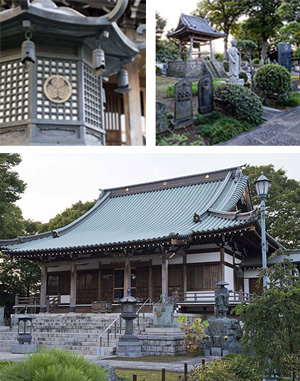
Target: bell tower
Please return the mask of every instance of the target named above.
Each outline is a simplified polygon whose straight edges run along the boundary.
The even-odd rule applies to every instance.
[[[21,6],[0,12],[1,42],[0,102],[0,145],[105,145],[105,131],[103,123],[103,109],[105,101],[103,82],[110,76],[118,73],[122,78],[120,91],[129,91],[123,66],[131,62],[139,52],[138,46],[126,37],[116,23],[127,7],[127,0],[118,0],[111,12],[99,17],[85,16],[76,10],[66,7],[59,7],[51,0],[35,0],[31,3],[27,0],[21,0]]]

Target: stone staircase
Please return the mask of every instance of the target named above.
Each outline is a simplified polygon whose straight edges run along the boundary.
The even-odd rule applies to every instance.
[[[120,334],[124,334],[125,324],[123,320],[119,318],[119,314],[112,313],[108,314],[94,314],[90,313],[80,314],[76,313],[60,314],[50,314],[47,313],[34,315],[33,326],[32,343],[36,344],[40,347],[55,347],[86,355],[96,355],[100,344],[100,335],[117,319],[109,331],[105,332],[102,340],[103,354],[108,355],[113,354],[119,338]],[[12,329],[8,332],[0,332],[0,351],[11,352],[11,345],[17,343],[17,326],[13,325]],[[141,314],[139,319],[135,319],[134,324],[135,333],[139,334],[151,325],[152,314]]]

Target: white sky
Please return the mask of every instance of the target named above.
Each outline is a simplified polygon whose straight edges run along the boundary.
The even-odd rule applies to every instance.
[[[24,218],[28,218],[45,222],[76,202],[80,200],[85,201],[90,201],[98,198],[100,188],[102,189],[171,178],[174,177],[206,172],[241,165],[248,163],[252,165],[274,164],[276,169],[283,168],[287,171],[288,177],[300,180],[300,153],[292,154],[286,153],[282,154],[272,153],[265,154],[255,153],[220,153],[220,146],[215,153],[172,153],[168,152],[164,153],[119,153],[33,153],[26,152],[21,153],[23,161],[16,169],[20,173],[20,178],[28,184],[27,188],[18,204],[22,209]]]
[[[165,32],[167,32],[172,28],[176,29],[181,13],[188,14],[188,15],[197,8],[197,4],[201,0],[184,0],[180,1],[176,0],[155,0],[155,4],[157,12],[165,19],[167,20],[167,24],[165,28]],[[221,38],[213,41],[214,49],[217,52],[224,52],[224,45],[223,38]]]

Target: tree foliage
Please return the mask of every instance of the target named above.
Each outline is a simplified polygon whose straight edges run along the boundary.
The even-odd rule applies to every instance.
[[[297,354],[300,350],[300,279],[298,271],[294,265],[290,260],[285,259],[284,262],[278,263],[267,269],[260,270],[260,279],[264,274],[269,278],[269,288],[265,290],[261,297],[254,295],[253,300],[248,300],[237,306],[235,309],[236,314],[240,316],[244,324],[244,335],[241,341],[243,348],[246,353],[252,352],[261,369],[265,370],[269,375],[276,373],[281,376],[290,376],[291,369],[288,363],[282,360],[290,355]]]
[[[22,214],[19,208],[16,207],[14,203],[20,199],[21,195],[25,190],[26,185],[19,177],[18,173],[13,170],[21,161],[21,158],[19,154],[14,154],[0,153],[0,185],[1,183],[0,192],[0,239],[11,238],[22,233],[23,226],[22,223]]]
[[[274,165],[270,165],[263,166],[247,166],[243,172],[248,175],[252,198],[255,207],[259,207],[260,201],[256,193],[254,183],[263,171],[267,178],[272,181],[268,196],[266,202],[267,213],[266,220],[266,224],[267,232],[287,248],[295,248],[300,247],[300,182],[288,178],[284,169],[275,170]]]
[[[282,3],[282,0],[245,0],[245,14],[247,14],[249,18],[244,22],[244,25],[249,32],[259,37],[262,43],[262,61],[265,62],[267,50],[267,42],[270,37],[275,36],[278,30],[282,24],[282,20],[278,13],[278,10]]]
[[[243,14],[244,8],[244,0],[203,0],[197,4],[197,9],[193,11],[193,15],[198,17],[205,18],[209,19],[210,23],[219,31],[224,33],[227,35],[224,39],[224,43],[225,59],[228,60],[228,37],[230,33],[233,34],[236,30],[240,16]]]
[[[39,232],[40,233],[44,232],[49,231],[63,227],[73,222],[80,217],[95,205],[96,200],[92,201],[88,201],[84,203],[80,201],[74,204],[70,208],[66,208],[63,212],[58,214],[47,223],[41,224],[41,226],[38,226]]]
[[[166,20],[162,17],[160,15],[157,11],[156,13],[156,61],[159,62],[165,62],[168,60],[175,60],[177,57],[179,48],[175,42],[165,39],[162,38],[166,24]],[[185,51],[185,49],[182,50]]]
[[[299,22],[295,21],[293,21],[289,23],[280,28],[279,32],[280,34],[280,38],[281,42],[282,42],[299,45],[300,43],[300,20]]]

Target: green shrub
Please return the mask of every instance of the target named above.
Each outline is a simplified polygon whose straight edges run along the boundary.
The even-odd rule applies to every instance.
[[[214,124],[211,129],[210,139],[212,139],[210,141],[212,145],[220,143],[228,140],[238,135],[244,131],[244,127],[241,121],[235,120],[231,118],[224,117],[215,123]]]
[[[220,101],[227,111],[231,112],[238,117],[256,125],[261,123],[262,119],[263,111],[263,106],[261,101],[257,95],[253,93],[250,89],[244,87],[236,84],[222,84],[215,89],[215,98]]]
[[[175,85],[169,85],[166,90],[166,97],[169,98],[174,98],[175,96]],[[193,96],[197,96],[198,94],[198,82],[192,82],[192,94]]]
[[[265,98],[278,99],[287,94],[291,89],[291,75],[288,70],[284,67],[277,64],[275,65],[265,65],[258,69],[254,77],[254,84],[256,91],[260,94]]]
[[[216,52],[215,54],[215,58],[216,60],[222,62],[220,61],[224,61],[224,53],[220,53]]]
[[[239,74],[239,78],[242,79],[244,79],[245,84],[246,84],[248,80],[248,76],[247,75],[245,72],[240,72]]]
[[[88,362],[83,356],[76,355],[70,352],[59,350],[55,348],[49,351],[44,350],[40,353],[36,353],[28,357],[26,361],[8,364],[1,368],[0,369],[0,381],[50,381],[54,380],[73,381],[106,381],[108,378],[107,372],[93,363]]]
[[[258,367],[251,357],[243,355],[232,355],[219,360],[213,360],[205,367],[202,366],[196,367],[193,370],[189,375],[188,379],[192,381],[257,381],[261,381],[263,377],[263,373]]]
[[[258,67],[260,62],[260,59],[259,58],[255,58],[252,60],[253,66]]]
[[[227,72],[229,72],[229,62],[225,61],[223,62],[224,70]]]
[[[287,99],[283,99],[279,101],[278,100],[278,104],[281,106],[288,107],[296,107],[300,106],[300,93],[295,92],[291,92],[293,93],[290,93],[288,98]]]
[[[293,53],[293,58],[299,60],[300,60],[300,47],[298,47]]]

